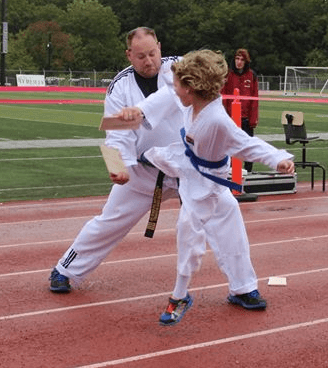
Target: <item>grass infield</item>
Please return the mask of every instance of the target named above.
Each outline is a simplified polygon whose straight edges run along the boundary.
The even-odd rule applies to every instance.
[[[1,149],[0,162],[1,171],[0,188],[0,202],[20,200],[38,200],[46,198],[59,198],[106,195],[110,192],[111,185],[106,168],[101,155],[99,147],[66,147],[68,148]],[[88,99],[103,99],[104,95],[77,93],[55,93],[0,92],[0,98],[9,99],[86,99],[86,104],[1,104],[0,113],[0,141],[12,140],[105,138],[104,132],[100,132],[98,128],[103,111],[103,103],[88,103]],[[328,122],[327,103],[309,103],[273,101],[260,101],[260,122],[255,134],[284,134],[280,120],[282,111],[303,111],[307,130],[309,135],[321,132],[328,132]],[[310,142],[307,155],[308,160],[318,161],[328,168],[328,141]],[[283,142],[270,142],[277,147],[285,148],[296,156],[296,160],[300,160],[301,148],[299,144],[288,146]],[[298,181],[310,181],[310,172],[307,170],[298,169]],[[254,164],[254,170],[261,171],[268,171],[269,169],[259,164]],[[320,171],[315,179],[320,179]]]

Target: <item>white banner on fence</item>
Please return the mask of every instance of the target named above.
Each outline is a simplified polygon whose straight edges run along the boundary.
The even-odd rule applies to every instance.
[[[45,80],[44,75],[30,75],[16,74],[17,84],[17,86],[45,86]]]

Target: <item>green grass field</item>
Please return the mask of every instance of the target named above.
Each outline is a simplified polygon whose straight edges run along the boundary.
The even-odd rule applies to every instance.
[[[256,134],[283,134],[283,129],[281,123],[281,116],[283,111],[302,111],[304,114],[304,119],[306,126],[308,136],[314,136],[321,132],[328,133],[328,105],[325,103],[315,103],[280,101],[260,101],[260,123],[256,130]],[[307,147],[307,160],[320,162],[324,167],[328,168],[328,140],[322,141],[318,140],[310,143]],[[301,161],[301,145],[297,143],[293,145],[288,145],[284,142],[270,142],[278,148],[283,148],[295,155],[295,161]],[[298,181],[310,181],[310,168],[302,169],[298,168],[297,172],[298,176]],[[265,168],[262,164],[254,163],[254,171],[265,171]],[[320,168],[315,171],[315,180],[319,180],[322,178]]]
[[[19,200],[38,200],[46,198],[57,198],[107,195],[110,190],[111,185],[105,165],[98,147],[69,147],[62,148],[2,149],[0,159],[1,174],[0,185],[0,202]],[[0,104],[0,141],[12,140],[105,138],[104,132],[100,132],[98,128],[103,112],[103,103],[93,104],[87,102],[83,104]],[[294,111],[303,111],[308,133],[328,132],[328,115],[327,104],[272,101],[260,101],[260,123],[255,134],[283,134],[281,123],[281,112],[285,110]],[[103,100],[104,95],[99,94],[48,93],[6,93],[0,92],[0,98],[7,99],[90,99]],[[312,142],[308,151],[308,160],[318,161],[328,168],[328,141]],[[287,149],[300,159],[301,149],[300,145],[287,146],[284,142],[272,142],[275,146]],[[298,181],[310,181],[310,175],[307,170],[298,170]],[[256,163],[253,169],[261,171],[270,169]]]

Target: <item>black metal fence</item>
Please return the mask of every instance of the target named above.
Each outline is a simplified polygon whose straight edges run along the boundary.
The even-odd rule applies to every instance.
[[[70,70],[66,71],[58,71],[46,70],[42,71],[28,70],[6,70],[5,84],[8,86],[17,86],[17,79],[16,75],[44,75],[45,84],[51,86],[62,86],[107,87],[112,79],[117,73],[117,71],[74,71]],[[270,76],[258,75],[259,85],[259,89],[265,91],[284,91],[284,76]]]

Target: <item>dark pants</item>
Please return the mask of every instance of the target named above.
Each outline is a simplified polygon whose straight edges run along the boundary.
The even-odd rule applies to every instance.
[[[254,129],[250,127],[248,118],[242,118],[242,127],[241,125],[242,130],[244,130],[249,136],[253,137],[254,135]],[[252,172],[253,163],[251,162],[246,162],[245,160],[244,165],[244,169],[248,171],[246,172]]]

